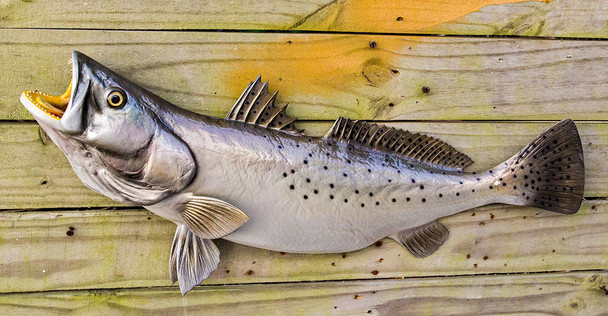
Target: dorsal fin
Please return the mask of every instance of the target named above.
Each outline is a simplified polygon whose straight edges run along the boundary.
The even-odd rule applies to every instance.
[[[234,120],[292,133],[299,134],[303,131],[295,128],[294,123],[295,119],[290,118],[285,112],[287,105],[279,108],[275,108],[274,104],[278,91],[270,94],[268,90],[268,81],[262,83],[259,75],[254,81],[249,84],[240,97],[226,116],[225,119]]]
[[[470,158],[442,141],[432,137],[395,128],[361,121],[354,121],[347,118],[339,117],[324,137],[333,139],[337,141],[349,143],[388,153],[393,153],[435,165],[442,168],[460,171],[474,162]]]

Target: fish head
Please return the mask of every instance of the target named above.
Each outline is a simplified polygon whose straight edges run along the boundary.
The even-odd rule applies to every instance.
[[[72,80],[66,92],[59,96],[53,96],[38,91],[27,90],[22,93],[20,100],[57,146],[64,152],[77,175],[88,187],[117,201],[138,205],[150,205],[158,202],[167,196],[182,189],[191,182],[196,170],[196,165],[189,148],[158,115],[159,111],[164,111],[168,103],[145,89],[133,83],[80,52],[74,51],[72,57]]]

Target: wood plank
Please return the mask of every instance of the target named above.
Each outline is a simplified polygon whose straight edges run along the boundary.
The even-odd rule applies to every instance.
[[[410,33],[474,35],[506,35],[576,37],[592,37],[605,38],[608,33],[606,28],[608,3],[604,0],[578,1],[559,0],[549,1],[490,0],[459,1],[455,0],[396,0],[392,1],[348,0],[341,1],[323,0],[296,2],[283,0],[255,1],[197,1],[189,0],[173,1],[173,6],[167,6],[165,2],[156,0],[143,3],[112,0],[108,1],[94,0],[83,3],[64,0],[54,1],[13,1],[3,4],[0,20],[0,28],[82,28],[121,29],[195,29],[281,30],[351,32]]]
[[[0,160],[11,163],[0,164],[0,209],[114,206],[121,205],[85,187],[76,176],[62,152],[47,138],[40,134],[40,127],[34,123],[5,123],[0,125]],[[509,158],[552,124],[551,122],[479,122],[413,123],[390,123],[391,126],[429,134],[444,140],[471,157],[476,162],[470,169],[471,171],[488,169]],[[604,162],[608,152],[608,124],[604,123],[577,122],[582,137],[586,166],[586,175],[585,196],[590,197],[599,197],[608,196],[608,167]],[[328,122],[307,122],[299,125],[310,135],[323,136],[332,124]]]
[[[73,49],[81,50],[175,104],[201,113],[220,116],[226,113],[249,81],[261,74],[271,82],[271,89],[280,89],[279,101],[291,103],[289,113],[296,118],[333,120],[338,116],[363,119],[390,120],[558,120],[567,117],[580,120],[607,120],[608,91],[608,58],[605,53],[608,43],[603,41],[580,41],[462,38],[414,37],[374,35],[223,33],[189,32],[150,32],[35,30],[0,30],[0,58],[8,62],[0,69],[0,120],[32,120],[31,116],[19,102],[20,93],[26,89],[37,89],[51,93],[62,93],[69,82],[71,68],[67,63]]]
[[[587,201],[577,214],[565,216],[531,208],[508,207],[495,205],[461,213],[441,221],[450,231],[450,237],[436,253],[424,259],[415,258],[395,242],[388,239],[359,251],[342,254],[309,255],[280,253],[243,246],[221,240],[216,241],[222,260],[218,268],[204,284],[218,284],[336,280],[476,274],[608,269],[608,232],[605,228],[608,223],[608,201]],[[169,286],[168,258],[175,225],[143,210],[109,210],[14,212],[0,212],[0,293],[42,291],[62,289],[103,289],[133,287]]]
[[[175,314],[202,313],[212,315],[370,315],[425,315],[429,314],[450,315],[477,315],[536,314],[559,315],[604,315],[608,297],[604,292],[608,282],[608,272],[586,272],[527,275],[434,278],[422,279],[360,281],[213,286],[199,287],[182,298],[177,288],[129,289],[0,294],[0,310],[9,315],[51,315],[71,313],[102,314]]]

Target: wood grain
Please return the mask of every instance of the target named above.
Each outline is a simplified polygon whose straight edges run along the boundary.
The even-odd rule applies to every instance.
[[[175,1],[169,6],[163,1],[111,1],[94,0],[84,3],[64,0],[46,1],[26,1],[8,0],[0,4],[0,28],[65,28],[199,30],[233,29],[244,30],[294,30],[348,32],[411,33],[474,35],[510,35],[564,37],[590,37],[605,38],[608,34],[606,27],[608,4],[605,0],[577,1],[565,0],[543,1],[494,0],[459,1],[455,0],[430,0],[426,1],[410,0],[379,1],[363,0],[319,0],[296,2],[283,0],[255,1],[203,1],[183,0]]]
[[[69,83],[71,68],[67,62],[73,49],[80,50],[177,105],[200,113],[221,116],[226,113],[248,83],[260,74],[269,81],[272,90],[280,89],[279,102],[292,104],[287,112],[298,119],[333,120],[339,116],[362,119],[393,120],[558,120],[568,117],[579,120],[607,120],[608,72],[607,41],[587,41],[414,37],[371,35],[273,34],[243,33],[86,31],[42,30],[0,30],[0,58],[7,63],[0,69],[0,120],[32,120],[31,116],[19,102],[20,93],[26,89],[36,89],[50,93],[62,93]]]
[[[226,285],[198,287],[182,298],[177,288],[127,289],[4,294],[0,296],[0,311],[12,315],[51,315],[71,313],[126,315],[140,314],[155,315],[202,313],[212,315],[378,315],[492,315],[519,314],[570,315],[604,315],[608,299],[603,289],[608,285],[608,272],[586,272],[582,273],[563,273],[528,275],[431,278],[423,279],[322,282],[286,284]]]
[[[36,123],[0,123],[0,160],[6,162],[0,165],[0,209],[119,206],[119,204],[85,187],[76,176],[63,153],[44,135]],[[424,133],[435,136],[449,143],[472,158],[476,163],[467,170],[480,171],[493,167],[512,156],[553,123],[549,122],[448,122],[442,123],[422,122],[390,123],[391,126]],[[608,151],[608,124],[604,123],[578,122],[578,127],[582,137],[585,158],[586,174],[585,197],[599,197],[608,196],[608,167],[605,162]],[[330,122],[309,122],[300,124],[299,127],[306,129],[306,134],[322,137],[331,126]]]
[[[442,223],[450,230],[450,237],[436,253],[424,259],[416,258],[395,242],[388,239],[359,251],[341,254],[310,255],[281,253],[248,247],[220,240],[215,242],[222,253],[219,268],[202,284],[218,284],[336,280],[476,274],[608,269],[608,257],[605,250],[608,245],[608,201],[587,201],[576,215],[561,215],[533,208],[508,207],[495,205],[469,211],[443,219]],[[144,210],[108,210],[21,212],[0,212],[0,293],[40,291],[63,289],[103,289],[133,287],[169,286],[168,258],[175,225]]]

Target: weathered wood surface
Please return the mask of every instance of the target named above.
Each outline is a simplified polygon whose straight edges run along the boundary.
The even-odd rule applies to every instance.
[[[91,0],[85,3],[62,0],[20,1],[0,1],[0,161],[0,280],[0,314],[52,314],[67,313],[110,314],[202,312],[224,314],[431,314],[605,314],[608,259],[608,200],[608,167],[605,162],[608,152],[608,61],[606,41],[382,35],[394,33],[608,38],[608,0],[520,1],[516,0],[430,1],[311,0],[306,2],[189,0],[136,2]],[[536,209],[494,205],[470,211],[442,220],[452,234],[435,255],[418,260],[390,239],[359,251],[345,254],[309,255],[284,254],[218,241],[222,262],[210,279],[183,298],[168,279],[168,256],[175,225],[141,209],[85,209],[120,205],[86,188],[75,176],[64,156],[40,131],[32,119],[17,99],[25,88],[60,94],[68,84],[71,68],[67,63],[72,49],[80,50],[179,106],[205,114],[223,117],[248,82],[260,74],[271,82],[271,89],[280,89],[280,103],[290,102],[289,114],[308,121],[301,124],[310,135],[323,135],[336,117],[390,121],[389,125],[427,133],[444,139],[476,160],[473,170],[489,168],[515,153],[554,121],[568,117],[576,119],[582,136],[586,165],[586,197],[600,198],[586,201],[577,215],[563,216]],[[333,32],[329,34],[296,33],[300,31]],[[240,32],[215,32],[219,29],[244,30]],[[565,270],[578,270],[583,272],[554,273]]]
[[[339,116],[362,119],[394,120],[558,120],[567,117],[579,120],[608,120],[608,71],[608,41],[588,41],[417,37],[371,35],[283,34],[180,32],[71,31],[63,30],[0,30],[0,57],[5,63],[0,70],[0,120],[32,120],[31,116],[19,102],[20,93],[26,89],[37,89],[51,93],[62,93],[69,83],[71,68],[67,63],[74,48],[82,51],[177,105],[205,114],[220,116],[226,113],[247,84],[260,74],[271,82],[271,89],[280,89],[279,102],[290,102],[289,114],[299,119],[332,120]]]
[[[176,288],[61,291],[40,293],[20,293],[0,295],[0,309],[8,315],[50,315],[71,313],[93,315],[173,314],[201,313],[212,315],[413,315],[502,315],[510,314],[577,315],[605,315],[608,298],[605,288],[608,284],[608,272],[586,272],[580,273],[540,274],[530,275],[426,278],[420,279],[331,282],[213,286],[198,287],[182,299]]]
[[[0,209],[109,206],[121,205],[85,187],[76,176],[63,153],[42,133],[37,123],[5,123],[0,125],[0,160],[5,162],[0,167]],[[444,140],[471,157],[476,163],[468,169],[472,171],[490,168],[502,162],[516,153],[554,122],[478,122],[474,124],[466,122],[406,122],[387,124],[396,127],[429,134]],[[586,176],[585,197],[600,197],[608,195],[608,164],[605,163],[608,152],[608,123],[578,122],[577,125],[582,136],[586,167]],[[310,135],[321,136],[331,127],[331,122],[309,122],[298,125]]]
[[[506,0],[442,1],[432,0],[428,1],[410,0],[388,1],[354,0],[320,0],[301,2],[281,0],[259,1],[197,1],[189,0],[175,1],[169,6],[163,1],[149,1],[144,5],[137,5],[131,2],[94,0],[85,3],[65,0],[55,1],[28,1],[8,0],[0,4],[0,28],[87,28],[110,29],[199,29],[280,30],[438,34],[479,35],[510,35],[564,37],[607,37],[608,4],[606,0],[577,1],[569,0],[539,1]]]
[[[395,242],[388,239],[359,251],[342,254],[309,255],[280,253],[243,246],[221,240],[217,241],[222,260],[218,268],[204,284],[215,284],[336,280],[476,274],[608,269],[608,229],[608,201],[587,201],[577,214],[565,216],[533,208],[490,206],[465,212],[442,220],[450,232],[450,237],[436,253],[424,259],[416,258]],[[111,210],[100,210],[25,212],[0,212],[0,293],[41,291],[63,289],[90,289],[163,286],[170,285],[168,273],[168,258],[175,225],[144,210]]]

